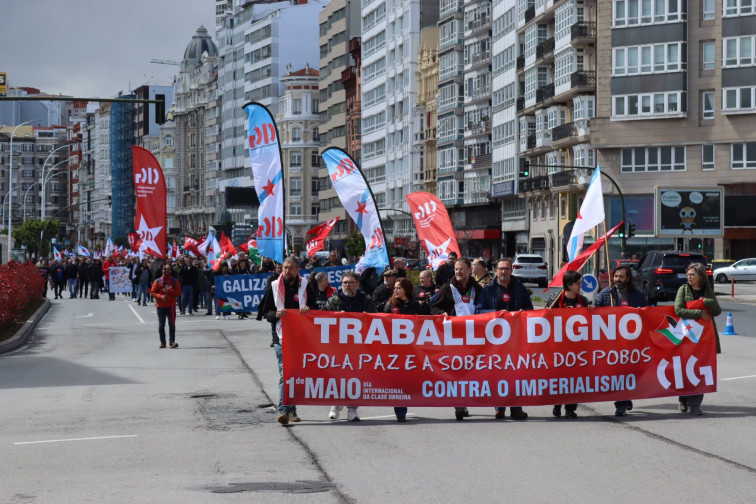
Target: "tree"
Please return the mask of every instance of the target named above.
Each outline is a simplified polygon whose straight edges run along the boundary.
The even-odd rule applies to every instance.
[[[359,257],[364,254],[365,250],[365,243],[364,238],[359,231],[355,231],[348,239],[345,245],[346,253],[351,257]]]
[[[19,244],[26,247],[31,257],[47,257],[50,252],[50,239],[54,237],[58,234],[60,227],[60,222],[54,219],[47,219],[43,221],[36,219],[31,219],[25,221],[20,228],[16,229],[13,233],[13,239]]]

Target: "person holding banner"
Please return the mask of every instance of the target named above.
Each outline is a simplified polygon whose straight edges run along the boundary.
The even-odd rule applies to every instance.
[[[334,296],[327,301],[325,309],[328,311],[343,312],[353,312],[376,313],[376,308],[370,296],[360,290],[360,282],[356,272],[352,271],[345,271],[342,276],[342,289]],[[347,419],[352,422],[360,421],[357,411],[357,407],[349,406],[347,412]],[[344,406],[331,406],[329,413],[329,419],[334,420],[338,419],[340,412]]]
[[[324,272],[319,272],[312,275],[314,288],[315,298],[317,309],[324,310],[326,306],[327,301],[337,293],[336,289],[328,283],[328,275]]]
[[[693,263],[688,266],[686,273],[687,283],[681,286],[677,293],[674,306],[676,315],[682,319],[712,321],[716,342],[716,353],[721,353],[719,334],[713,318],[720,315],[722,310],[711,287],[708,282],[706,267],[701,263]],[[703,394],[679,396],[679,408],[681,412],[699,416],[703,414],[700,407],[703,398]]]
[[[457,259],[454,253],[454,275],[449,282],[440,287],[435,299],[431,304],[430,309],[431,314],[435,315],[456,316],[473,315],[476,310],[476,302],[480,299],[482,288],[471,278],[472,268],[470,260],[466,258]],[[455,418],[459,421],[470,415],[467,407],[455,407]],[[450,261],[453,253],[449,253]]]
[[[372,294],[372,299],[378,312],[384,311],[386,304],[392,296],[397,278],[397,272],[391,268],[382,273],[383,283],[375,288]]]
[[[151,294],[155,300],[156,307],[159,323],[160,348],[166,348],[166,342],[165,325],[167,320],[169,327],[169,344],[170,348],[178,348],[179,344],[175,342],[175,319],[176,315],[175,310],[176,300],[181,294],[181,286],[178,280],[173,278],[171,266],[166,263],[163,269],[163,275],[154,282],[150,290]]]
[[[279,384],[278,422],[282,425],[286,425],[290,422],[300,422],[295,405],[283,405],[283,367],[282,346],[283,339],[281,318],[285,316],[288,310],[298,309],[304,314],[310,309],[316,309],[315,297],[309,288],[308,284],[299,274],[299,261],[296,257],[292,256],[284,259],[282,272],[278,278],[272,282],[269,287],[270,291],[266,298],[265,304],[261,309],[267,321],[276,324],[276,331],[279,341],[273,346],[277,358],[280,377]]]
[[[581,295],[580,292],[582,281],[582,276],[578,271],[572,270],[567,270],[563,276],[563,288],[561,291],[552,293],[545,304],[548,309],[557,308],[571,308],[592,307],[588,299]],[[570,418],[577,418],[576,414],[577,404],[567,404],[565,407],[565,415]],[[552,412],[555,417],[562,417],[561,405],[554,405]]]
[[[411,281],[406,278],[400,278],[395,282],[392,297],[385,304],[384,312],[389,313],[407,315],[419,315],[424,314],[420,304],[412,297],[413,291],[413,286]],[[406,422],[407,407],[394,407],[395,414],[398,422]]]
[[[619,265],[612,271],[613,285],[605,288],[599,292],[594,300],[594,308],[602,307],[617,306],[639,308],[647,306],[645,294],[633,286],[632,272],[629,266],[625,265]],[[623,401],[615,401],[615,416],[619,417],[626,416],[626,412],[633,409],[633,404],[631,400],[625,400]]]
[[[527,310],[533,310],[533,306],[529,292],[519,280],[512,275],[514,261],[510,258],[503,258],[498,261],[496,267],[496,280],[489,283],[482,291],[475,313],[485,313],[493,311],[507,311],[511,312]],[[528,418],[528,414],[522,410],[522,407],[510,406],[510,418],[517,420],[524,420]],[[506,407],[495,407],[495,419],[504,419]]]

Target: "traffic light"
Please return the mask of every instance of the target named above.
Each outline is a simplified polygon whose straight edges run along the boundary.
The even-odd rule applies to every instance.
[[[521,178],[525,177],[529,177],[530,173],[529,166],[529,159],[524,158],[520,158],[520,168],[519,175]]]
[[[626,236],[625,227],[624,223],[618,230],[618,235],[620,239],[624,239]]]
[[[628,226],[627,238],[632,238],[635,234],[635,224],[633,223],[629,223]]]

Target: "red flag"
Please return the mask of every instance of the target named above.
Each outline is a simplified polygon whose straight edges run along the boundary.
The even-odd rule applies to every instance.
[[[173,259],[177,259],[179,256],[179,248],[175,240],[176,239],[174,239],[172,244],[170,257],[171,256]]]
[[[133,173],[137,202],[135,218],[135,226],[143,243],[143,251],[157,257],[165,257],[167,241],[166,226],[166,187],[162,170],[158,162],[150,151],[137,146],[132,146],[133,160]]]
[[[544,292],[552,287],[557,287],[561,288],[563,285],[562,279],[565,272],[569,270],[579,271],[587,260],[602,246],[607,239],[613,235],[616,231],[625,221],[621,221],[618,225],[608,231],[605,235],[600,238],[592,245],[581,253],[572,261],[562,267],[552,280]]]
[[[316,226],[309,230],[306,234],[308,236],[313,235],[306,241],[306,249],[309,257],[311,257],[318,251],[324,247],[326,237],[327,237],[340,217],[336,217]]]
[[[198,247],[199,243],[198,241],[188,236],[185,236],[184,250],[198,257],[202,255],[199,251],[197,247]]]
[[[138,233],[134,232],[135,233],[128,233],[128,237],[129,245],[131,249],[135,254],[139,249],[142,243]]]
[[[220,242],[221,250],[223,258],[230,256],[236,256],[238,253],[231,240],[225,236],[225,234],[221,231]]]
[[[253,234],[253,236],[245,243],[243,243],[239,245],[239,249],[243,251],[248,254],[249,254],[250,248],[258,249],[257,248],[257,241]]]
[[[452,225],[446,209],[440,200],[432,194],[425,192],[414,192],[406,196],[415,225],[420,243],[426,252],[434,271],[448,259],[448,253],[454,251],[459,256],[461,255]]]

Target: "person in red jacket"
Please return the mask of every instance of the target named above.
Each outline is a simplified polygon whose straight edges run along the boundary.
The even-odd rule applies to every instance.
[[[106,259],[102,265],[102,270],[104,274],[105,282],[106,289],[108,290],[109,300],[115,300],[115,293],[110,292],[109,281],[109,268],[117,266],[117,262],[113,256]]]
[[[159,323],[160,348],[166,348],[165,324],[167,319],[169,326],[169,344],[170,348],[177,348],[179,345],[175,341],[175,312],[176,298],[181,295],[181,287],[179,281],[172,277],[173,270],[169,264],[163,265],[163,275],[154,282],[150,290],[150,293],[155,301]]]

